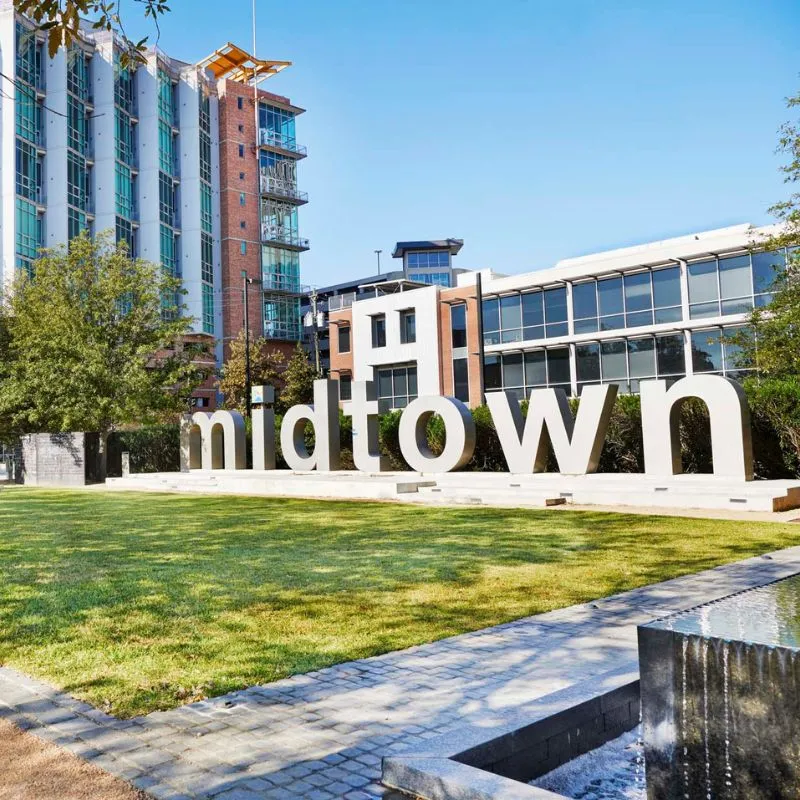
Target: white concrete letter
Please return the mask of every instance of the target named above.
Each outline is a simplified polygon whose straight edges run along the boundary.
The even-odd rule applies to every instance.
[[[645,472],[650,475],[661,476],[680,474],[682,469],[679,433],[680,407],[687,398],[694,397],[704,401],[709,411],[714,475],[746,481],[753,480],[753,463],[749,405],[741,385],[730,379],[714,375],[697,375],[677,380],[669,390],[665,380],[642,381],[640,385]]]
[[[374,381],[353,381],[352,386],[352,400],[345,405],[344,413],[352,416],[353,450],[353,457],[356,469],[367,472],[382,472],[390,469],[390,459],[379,452],[378,408],[376,388]]]
[[[424,396],[412,401],[402,413],[399,428],[399,444],[403,456],[413,470],[421,472],[448,472],[465,466],[471,459],[475,448],[476,434],[474,421],[470,412],[464,403],[452,397],[436,396]],[[430,450],[427,443],[426,428],[429,421],[435,413],[441,416],[445,427],[446,441],[442,454],[436,457]]]
[[[275,446],[275,413],[272,407],[275,397],[274,387],[267,385],[252,388],[253,403],[259,403],[252,408],[252,438],[253,470],[272,470],[276,469]]]
[[[218,410],[212,414],[205,412],[197,412],[182,419],[181,426],[181,471],[198,468],[205,470],[218,469],[235,470],[246,469],[246,441],[244,420],[240,412]]]
[[[531,390],[527,418],[523,418],[520,406],[513,394],[504,392],[487,392],[486,399],[510,473],[543,472],[546,468],[548,452],[548,435],[561,473],[567,474],[584,474],[596,471],[617,392],[616,385],[584,386],[575,420],[571,412],[566,394],[562,389],[552,388]]]
[[[280,438],[283,456],[290,469],[300,471],[316,469],[320,471],[329,471],[338,470],[340,466],[340,431],[338,411],[338,381],[322,380],[314,380],[314,405],[296,405],[287,411],[283,419]],[[314,427],[315,445],[313,452],[309,453],[305,444],[304,435],[305,425],[310,421]]]

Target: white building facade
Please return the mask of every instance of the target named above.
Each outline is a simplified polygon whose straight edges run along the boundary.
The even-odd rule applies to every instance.
[[[401,407],[419,394],[444,393],[478,406],[486,391],[507,390],[523,400],[534,388],[557,386],[578,397],[586,384],[615,383],[622,393],[637,393],[642,380],[661,378],[671,381],[692,374],[715,374],[738,378],[746,372],[729,335],[741,329],[753,307],[766,305],[771,299],[770,289],[779,271],[785,267],[787,252],[766,252],[760,243],[776,229],[744,224],[561,261],[551,268],[505,277],[483,273],[479,295],[475,273],[460,275],[456,288],[408,286],[402,293],[356,298],[351,308],[331,314],[331,374],[344,380],[376,380],[383,410]],[[404,372],[414,378],[414,390],[395,391],[395,374]],[[400,342],[400,330],[412,323],[416,328],[415,340]],[[385,329],[384,338],[375,335],[376,319]],[[336,340],[350,345],[349,352],[335,346]]]

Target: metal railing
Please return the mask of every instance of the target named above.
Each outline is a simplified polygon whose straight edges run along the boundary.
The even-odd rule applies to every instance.
[[[261,193],[270,193],[289,198],[302,202],[308,202],[308,194],[297,189],[291,182],[277,179],[262,173],[260,176],[260,189]]]
[[[328,307],[329,311],[336,311],[351,307],[357,298],[357,294],[353,292],[331,296],[328,300]]]
[[[265,223],[261,224],[261,239],[265,242],[275,242],[305,249],[309,249],[309,240],[299,236],[296,232],[282,226]]]
[[[299,277],[272,272],[266,270],[262,272],[262,288],[265,292],[274,291],[296,294],[300,293],[301,288],[299,280]]]
[[[259,131],[259,144],[271,146],[285,150],[303,156],[307,155],[307,148],[302,145],[298,145],[295,139],[262,127]]]

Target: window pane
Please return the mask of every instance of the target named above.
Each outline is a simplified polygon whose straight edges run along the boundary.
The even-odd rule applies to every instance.
[[[644,339],[634,339],[628,341],[628,351],[630,378],[641,378],[652,377],[656,375],[655,354],[655,344],[653,339],[648,337]]]
[[[499,321],[499,301],[495,298],[484,300],[482,304],[483,320],[483,324],[484,332],[490,332],[499,330],[500,326]]]
[[[600,330],[613,330],[625,327],[624,318],[623,314],[600,317]]]
[[[746,361],[742,352],[740,346],[731,341],[731,337],[741,332],[749,332],[748,326],[736,326],[724,329],[722,339],[724,355],[724,360],[726,373],[731,370],[746,369],[753,365]]]
[[[622,278],[616,278],[597,281],[600,315],[622,314],[623,310]]]
[[[379,370],[378,375],[378,396],[381,398],[388,398],[392,396],[392,370]]]
[[[752,294],[750,263],[750,254],[727,258],[719,259],[720,283],[721,295],[722,299],[738,298]]]
[[[415,399],[418,391],[417,386],[417,366],[412,366],[407,368],[408,387],[408,391],[410,399]]]
[[[656,308],[654,312],[654,322],[657,324],[664,323],[679,322],[682,318],[682,308],[679,306],[675,307],[661,308]]]
[[[344,401],[348,401],[352,399],[352,384],[350,376],[341,376],[339,380],[340,392],[340,400]]]
[[[500,298],[500,309],[501,325],[503,330],[515,329],[521,327],[521,308],[519,295],[513,295]]]
[[[522,353],[513,353],[511,354],[504,354],[502,358],[503,372],[503,386],[506,387],[524,386],[523,365]]]
[[[543,339],[545,335],[545,327],[542,325],[531,327],[527,327],[523,329],[523,339],[529,341],[534,340]]]
[[[544,290],[544,300],[546,323],[567,322],[566,288],[561,287],[559,288]]]
[[[600,380],[599,344],[588,344],[576,346],[577,378],[579,382]]]
[[[498,390],[502,388],[502,384],[500,360],[499,356],[489,355],[484,358],[484,381],[486,390]]]
[[[602,374],[604,381],[609,381],[614,379],[627,378],[626,347],[624,341],[614,341],[601,343],[601,352]]]
[[[393,377],[394,379],[394,396],[407,396],[408,392],[408,385],[406,369],[395,369]]]
[[[676,306],[681,306],[680,271],[678,267],[664,269],[656,270],[652,272],[654,303],[655,307]]]
[[[626,323],[627,327],[638,327],[652,324],[653,320],[653,314],[652,310],[645,310],[647,311],[642,311],[626,314]]]
[[[547,381],[546,358],[545,350],[525,353],[525,383],[529,386],[546,385]]]
[[[785,254],[781,251],[771,251],[752,254],[752,263],[754,290],[758,293],[768,291],[772,286],[778,274],[785,269]]]
[[[460,304],[451,306],[451,316],[452,348],[462,348],[467,346],[466,321],[466,305]]]
[[[350,326],[338,326],[338,349],[340,353],[349,352],[350,350]]]
[[[574,285],[572,291],[573,315],[576,320],[582,318],[597,316],[597,308],[596,285],[594,281],[578,284]],[[577,321],[576,323],[576,333],[577,331]]]
[[[748,313],[753,308],[753,299],[749,297],[732,300],[723,300],[721,304],[721,312],[723,315]]]
[[[650,280],[650,272],[644,272],[631,275],[626,275],[624,279],[624,285],[626,312],[632,312],[643,311],[652,307],[652,300]]]
[[[587,333],[596,332],[598,329],[598,323],[596,318],[590,318],[588,319],[578,319],[574,320],[574,331],[576,334],[581,333]]]
[[[568,326],[566,322],[550,324],[546,324],[546,338],[552,338],[562,336],[566,336],[568,332]]]
[[[523,326],[534,326],[544,324],[543,300],[541,291],[540,292],[527,293],[522,295],[522,314]]]
[[[690,318],[695,319],[719,316],[719,302],[712,302],[710,303],[704,303],[690,306]]]
[[[670,335],[666,336],[657,337],[656,342],[658,374],[660,376],[685,373],[685,358],[683,337],[680,335]]]
[[[706,303],[718,300],[718,294],[716,260],[698,262],[688,265],[688,277],[689,299],[691,303]]]
[[[718,330],[706,331],[693,332],[691,336],[693,368],[695,372],[721,371],[723,367],[722,356],[722,349]]]
[[[453,364],[454,384],[454,396],[458,399],[464,402],[469,402],[468,360],[465,358],[454,360]]]
[[[501,343],[510,343],[517,342],[522,340],[522,330],[518,328],[509,330],[503,329],[501,336]]]
[[[548,381],[551,386],[557,384],[570,384],[570,373],[569,352],[569,348],[558,348],[547,351],[548,374]]]

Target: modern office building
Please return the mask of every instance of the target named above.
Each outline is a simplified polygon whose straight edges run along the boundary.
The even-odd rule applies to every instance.
[[[194,319],[192,339],[217,343],[217,360],[223,357],[224,346],[243,326],[243,270],[249,278],[249,321],[253,337],[263,333],[279,345],[300,340],[299,293],[299,253],[309,246],[297,232],[297,210],[308,198],[296,186],[296,164],[306,151],[295,142],[294,117],[303,111],[284,98],[255,88],[253,84],[278,73],[290,63],[260,60],[229,44],[197,63],[184,62],[152,48],[141,65],[126,68],[115,35],[85,26],[80,40],[49,59],[42,34],[13,10],[13,0],[0,0],[0,48],[5,66],[0,104],[0,283],[8,290],[17,270],[29,269],[40,248],[66,243],[84,229],[95,235],[108,229],[128,244],[132,255],[158,263],[182,281],[188,315]],[[210,381],[198,394],[198,405],[213,405],[215,392]]]
[[[535,387],[556,386],[577,397],[585,384],[616,383],[622,392],[637,392],[640,380],[659,378],[670,380],[700,372],[739,377],[742,372],[735,349],[725,335],[742,327],[752,307],[767,304],[776,271],[785,265],[786,253],[759,250],[758,241],[773,230],[745,224],[561,261],[552,268],[506,277],[472,273],[458,275],[455,287],[409,285],[406,291],[374,297],[356,296],[350,307],[330,312],[331,376],[345,380],[375,380],[382,410],[402,407],[421,394],[447,394],[477,406],[486,391],[509,389],[521,400]]]
[[[402,269],[362,277],[328,286],[310,289],[304,292],[301,301],[301,316],[303,327],[303,343],[313,363],[319,362],[319,368],[322,375],[328,375],[330,368],[330,350],[329,313],[350,307],[355,300],[410,288],[412,284],[425,285],[453,286],[459,275],[470,271],[453,267],[452,258],[459,253],[464,243],[462,239],[448,239],[405,242],[396,242],[392,257],[402,259]],[[347,395],[346,380],[343,392]]]

